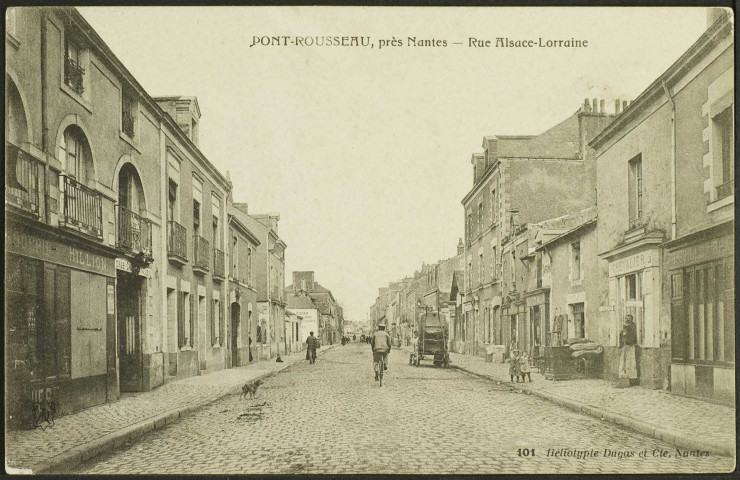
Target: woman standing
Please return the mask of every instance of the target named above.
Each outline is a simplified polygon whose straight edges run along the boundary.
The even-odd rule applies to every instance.
[[[632,315],[626,315],[625,319],[625,323],[620,334],[620,347],[619,378],[618,387],[626,387],[637,383],[638,376],[636,366],[636,354],[637,338],[636,327],[634,323]]]

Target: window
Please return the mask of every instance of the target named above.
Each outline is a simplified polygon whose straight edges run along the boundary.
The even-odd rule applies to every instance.
[[[542,256],[542,252],[536,254],[536,288],[542,288],[543,261]]]
[[[238,237],[233,235],[232,242],[232,250],[231,254],[232,262],[231,276],[235,279],[239,279],[238,260]]]
[[[195,236],[199,235],[200,231],[199,227],[200,227],[200,220],[201,205],[197,200],[193,200],[193,228]]]
[[[575,242],[571,244],[571,281],[577,281],[582,278],[581,261],[581,253],[580,242]]]
[[[467,289],[468,291],[472,290],[472,262],[471,260],[468,264],[468,273],[467,271],[468,277],[468,282]]]
[[[642,225],[643,213],[643,188],[642,165],[641,154],[629,161],[629,187],[628,185],[629,203],[630,228],[635,228]]]
[[[188,344],[188,340],[186,336],[185,321],[185,292],[180,292],[177,297],[177,306],[176,311],[178,331],[178,347],[182,349],[184,347]]]
[[[252,286],[252,248],[248,246],[247,257],[247,283]]]
[[[483,204],[482,202],[478,204],[478,233],[482,233],[484,225],[483,224]]]
[[[176,214],[177,210],[177,190],[178,184],[173,180],[169,178],[168,189],[168,196],[167,213],[167,217],[168,221],[175,221],[179,218]]]
[[[468,212],[467,216],[466,229],[466,234],[467,242],[470,243],[472,239],[472,213]]]
[[[124,90],[122,94],[121,123],[122,132],[130,138],[134,139],[135,133],[135,127],[137,104],[132,94]]]
[[[497,210],[498,204],[497,191],[494,187],[491,192],[491,220],[492,224],[496,224],[497,222]]]
[[[626,300],[639,300],[641,299],[638,293],[638,274],[633,274],[625,276],[626,292]]]
[[[492,279],[493,281],[497,280],[498,276],[498,270],[497,268],[498,264],[497,247],[493,246],[491,250],[491,265]]]
[[[683,278],[681,274],[671,274],[671,298],[679,298],[682,296],[683,288],[682,282]]]
[[[217,298],[212,298],[211,331],[212,347],[220,346],[220,337],[222,329],[222,313],[220,304],[220,300]]]
[[[86,147],[87,143],[85,138],[79,128],[73,125],[66,129],[61,139],[59,156],[64,170],[67,175],[82,183],[86,182]]]
[[[721,181],[717,187],[716,198],[720,199],[730,195],[733,191],[734,177],[734,134],[732,108],[728,107],[718,114],[713,119],[713,133],[716,135],[715,146],[719,158],[715,165],[721,165]]]
[[[213,216],[213,247],[215,248],[219,248],[220,244],[219,239],[220,239],[219,228],[219,219],[217,216]]]
[[[579,303],[571,305],[574,323],[574,332],[575,338],[585,338],[585,327],[584,304],[582,303]]]
[[[182,296],[183,296],[183,334],[182,347],[188,347],[192,346],[192,313],[191,297],[189,293],[183,292]]]
[[[79,44],[76,40],[70,38],[69,31],[66,36],[64,74],[64,78],[66,85],[70,87],[76,94],[82,95],[84,91],[84,77],[85,71],[82,65],[82,50]]]
[[[478,279],[479,285],[483,283],[484,274],[484,270],[483,253],[479,254],[479,266]]]

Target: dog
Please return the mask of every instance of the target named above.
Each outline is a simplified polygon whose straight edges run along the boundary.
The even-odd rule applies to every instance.
[[[260,385],[264,383],[260,380],[256,380],[253,382],[248,382],[242,386],[242,392],[240,396],[240,401],[242,398],[246,398],[247,394],[249,394],[250,398],[254,398]]]

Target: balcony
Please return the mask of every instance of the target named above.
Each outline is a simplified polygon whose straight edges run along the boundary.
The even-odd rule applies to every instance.
[[[14,145],[6,142],[6,184],[5,188],[6,198],[6,204],[11,206],[25,213],[38,217],[40,212],[40,204],[39,179],[40,173],[43,169],[43,164],[38,160]]]
[[[118,206],[118,222],[117,243],[118,247],[134,255],[142,255],[149,258],[152,258],[152,226],[150,220],[146,219],[126,208],[122,206]]]
[[[194,252],[194,259],[193,268],[194,272],[205,274],[209,271],[210,257],[210,245],[208,240],[196,234],[193,238]]]
[[[221,280],[225,279],[225,254],[222,250],[214,249],[213,268],[213,276],[214,280]]]
[[[130,111],[122,110],[122,132],[130,138],[133,139],[135,134],[134,129],[134,118]]]
[[[734,180],[732,179],[716,187],[716,199],[719,200],[729,196],[734,193]]]
[[[84,88],[83,84],[84,74],[84,69],[75,61],[67,57],[65,60],[64,76],[66,84],[78,94],[82,95]]]
[[[98,239],[102,239],[103,235],[102,227],[103,223],[102,216],[102,195],[98,192],[78,182],[74,179],[65,175],[61,175],[62,187],[63,220],[59,223],[63,226],[80,232],[89,235]]]
[[[171,262],[183,265],[187,262],[187,240],[185,227],[175,221],[171,220],[168,223],[168,257]]]

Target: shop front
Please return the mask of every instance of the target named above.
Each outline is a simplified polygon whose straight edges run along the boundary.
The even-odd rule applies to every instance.
[[[119,392],[116,359],[116,328],[115,324],[116,304],[114,251],[83,238],[62,233],[43,226],[35,226],[9,221],[6,225],[6,378],[8,395],[6,399],[6,422],[14,428],[30,427],[33,402],[55,404],[57,416],[117,399]]]
[[[549,295],[549,288],[544,288],[525,293],[525,299],[528,321],[528,337],[529,341],[524,347],[529,353],[532,358],[537,358],[544,355],[543,347],[551,344],[550,338],[551,338],[548,303]]]
[[[603,256],[608,262],[609,307],[606,311],[609,315],[608,343],[604,345],[604,378],[613,382],[618,378],[619,358],[619,337],[627,315],[631,315],[636,326],[637,340],[636,359],[638,376],[640,385],[649,388],[662,388],[667,376],[665,356],[669,349],[661,344],[660,312],[661,308],[661,250],[662,237],[653,236],[615,250]]]
[[[734,239],[732,233],[732,222],[725,225],[671,242],[667,245],[666,270],[671,312],[671,391],[685,395],[702,397],[733,404],[735,400],[735,328],[734,289]]]

